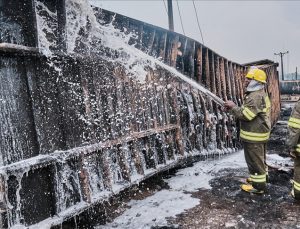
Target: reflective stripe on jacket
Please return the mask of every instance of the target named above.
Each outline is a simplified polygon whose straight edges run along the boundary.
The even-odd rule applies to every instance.
[[[286,142],[289,148],[300,153],[300,143],[299,139],[300,133],[300,99],[296,104],[291,114],[291,116],[288,121],[288,133],[287,142]]]
[[[271,125],[270,124],[270,113],[271,103],[269,98],[267,94],[264,89],[252,92],[247,92],[245,97],[243,106],[241,107],[235,106],[237,107],[232,108],[231,113],[237,118],[241,121],[241,126],[240,137],[242,141],[251,142],[255,142],[264,143],[268,141],[270,134]]]

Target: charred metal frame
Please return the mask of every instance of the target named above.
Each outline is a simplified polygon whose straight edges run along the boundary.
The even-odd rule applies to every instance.
[[[16,104],[15,108],[1,102],[0,111],[3,115],[1,122],[11,126],[14,132],[10,133],[0,128],[1,143],[0,192],[2,227],[12,226],[17,222],[29,226],[47,219],[53,226],[58,225],[71,218],[77,220],[80,213],[108,199],[115,194],[156,174],[174,167],[196,156],[207,156],[211,153],[228,153],[238,148],[238,126],[233,118],[224,112],[218,104],[162,68],[153,69],[149,67],[146,83],[142,84],[127,76],[122,66],[114,65],[100,56],[88,57],[81,53],[69,57],[62,53],[65,49],[65,27],[66,23],[64,1],[40,1],[57,12],[56,32],[57,46],[53,48],[57,55],[52,60],[60,72],[49,66],[47,57],[43,55],[38,48],[34,1],[24,0],[17,2],[25,4],[33,20],[22,27],[34,28],[31,34],[26,34],[23,43],[12,44],[0,43],[0,61],[1,81],[0,100]],[[182,35],[107,11],[95,8],[95,12],[100,24],[111,23],[122,31],[126,28],[126,33],[136,33],[136,37],[131,39],[129,43],[151,56],[158,58],[205,87],[224,100],[230,99],[241,105],[243,98],[243,90],[242,83],[247,67],[231,62],[200,43]],[[273,109],[272,118],[273,125],[279,116],[278,75],[275,64],[270,63],[266,68],[269,79],[269,91],[272,101],[277,107]],[[66,189],[68,196],[58,192],[65,183],[75,186],[74,190]],[[90,181],[94,176],[99,180],[99,186],[92,187]],[[36,179],[39,190],[35,190],[32,179]],[[48,207],[43,211],[39,210],[43,204]],[[9,91],[10,86],[18,89]],[[70,173],[65,174],[66,167]]]

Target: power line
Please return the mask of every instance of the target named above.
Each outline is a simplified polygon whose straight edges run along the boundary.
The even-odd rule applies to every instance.
[[[284,55],[289,53],[289,51],[285,51],[287,52],[282,53],[284,52],[274,53],[274,55],[279,55],[281,59],[281,70],[282,80],[284,80],[284,76],[283,65],[283,57]]]
[[[180,18],[181,25],[184,36],[185,35],[185,31],[184,30],[182,18],[179,6],[178,0],[176,0],[178,10]]]
[[[168,12],[167,7],[165,1],[166,0],[163,0],[164,5],[166,13],[168,16]]]
[[[193,2],[193,4],[196,16],[197,20],[198,28],[200,32],[202,40],[203,45],[204,45],[204,41],[202,32],[199,21],[196,7],[194,1],[195,0],[191,1]]]

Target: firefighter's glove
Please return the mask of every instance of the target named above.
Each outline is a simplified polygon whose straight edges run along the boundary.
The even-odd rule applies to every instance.
[[[229,101],[225,101],[224,106],[225,111],[229,111],[230,110],[237,105],[232,101],[230,99]]]

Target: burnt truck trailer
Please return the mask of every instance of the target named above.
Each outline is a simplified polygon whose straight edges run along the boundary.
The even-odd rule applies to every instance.
[[[282,101],[291,102],[296,102],[300,97],[300,80],[283,80],[285,81],[280,81],[280,89],[282,96]]]
[[[223,100],[231,99],[240,105],[243,99],[243,78],[248,67],[230,61],[198,42],[182,35],[111,12],[89,6],[88,1],[78,0],[51,1],[47,0],[0,0],[0,162],[0,228],[18,226],[63,228],[67,225],[78,228],[105,220],[106,208],[111,197],[132,186],[158,173],[174,167],[191,159],[233,152],[239,147],[239,128],[234,119],[222,110],[217,101],[183,81],[177,74],[182,74],[202,85]],[[268,89],[272,103],[272,123],[276,123],[280,108],[277,65],[271,61],[258,66],[268,72]]]

